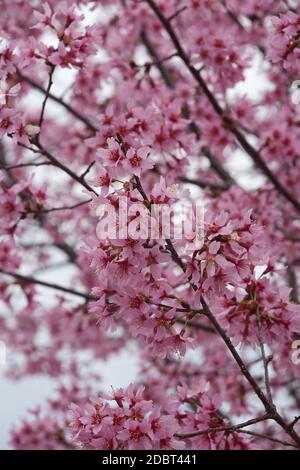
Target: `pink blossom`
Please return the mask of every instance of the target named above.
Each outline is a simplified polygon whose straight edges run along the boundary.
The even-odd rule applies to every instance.
[[[125,167],[128,171],[133,172],[136,176],[140,176],[142,171],[147,171],[154,166],[148,158],[150,149],[146,147],[142,148],[136,150],[132,148],[129,149],[126,154],[126,160]]]
[[[252,0],[179,0],[127,1],[51,0],[44,1],[2,0],[0,20],[0,362],[5,362],[5,380],[48,379],[57,386],[29,410],[23,409],[11,433],[10,446],[17,450],[67,449],[96,450],[267,450],[298,449],[300,441],[299,403],[300,265],[299,242],[300,180],[299,69],[300,47],[300,7],[296,1]],[[21,388],[17,388],[17,399],[21,407]],[[7,414],[15,405],[7,399]],[[109,374],[100,375],[104,363]],[[122,388],[115,387],[118,381],[125,381]],[[177,221],[183,231],[175,231]]]

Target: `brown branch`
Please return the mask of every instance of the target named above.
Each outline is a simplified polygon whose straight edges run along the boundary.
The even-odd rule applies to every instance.
[[[186,177],[179,177],[179,181],[180,181],[187,184],[191,184],[199,187],[203,189],[218,190],[224,191],[228,189],[229,187],[228,185],[224,184],[211,182],[198,179],[194,179]]]
[[[234,184],[238,184],[235,181],[227,171],[221,164],[218,160],[216,156],[205,146],[203,146],[201,150],[206,157],[209,161],[211,166],[215,171],[228,187],[229,187]]]
[[[39,134],[41,131],[42,126],[44,118],[44,117],[47,101],[49,97],[50,91],[53,84],[53,77],[55,69],[55,65],[51,65],[51,69],[49,75],[49,79],[47,88],[45,92],[45,97],[42,104],[41,112],[39,121],[38,125],[40,129]]]
[[[300,416],[295,416],[294,420],[291,422],[289,426],[292,428],[297,424],[300,419]]]
[[[33,163],[35,162],[29,163],[22,163],[14,165],[2,167],[0,164],[0,169],[4,170],[5,171],[10,171],[16,169],[24,168],[28,167],[32,167],[47,166],[52,165],[52,163],[48,161],[44,161],[46,162],[39,162]]]
[[[216,333],[215,329],[209,326],[202,323],[197,322],[190,320],[185,320],[181,318],[176,318],[176,322],[187,326],[191,328],[199,329],[205,331],[209,333]]]
[[[186,5],[182,7],[175,11],[172,15],[167,18],[167,19],[170,23],[172,21],[188,8]]]
[[[244,31],[245,29],[243,25],[240,21],[236,14],[225,5],[225,7],[227,14],[229,17],[239,28],[240,29]]]
[[[22,212],[22,214],[26,214],[30,213],[34,214],[49,213],[59,211],[71,210],[82,206],[87,204],[91,202],[92,200],[93,199],[88,199],[75,204],[70,206],[55,207],[46,209],[42,209],[44,208],[33,210],[35,209],[27,209],[26,211]]]
[[[181,439],[193,438],[194,437],[199,436],[204,434],[221,432],[225,431],[226,432],[235,432],[240,429],[260,422],[270,419],[270,415],[266,414],[262,416],[257,418],[251,419],[242,423],[235,425],[229,425],[220,427],[212,428],[208,428],[204,430],[197,431],[185,434],[176,434],[175,436]]]
[[[8,179],[8,183],[9,185],[13,185],[17,183],[17,181],[9,169],[6,169],[6,161],[5,157],[4,148],[2,144],[0,142],[0,165],[1,167],[5,169],[7,177]],[[70,260],[74,263],[76,262],[76,254],[73,249],[73,248],[69,246],[66,242],[62,242],[60,243],[56,243],[55,245],[68,256]],[[26,193],[22,192],[19,195],[21,199],[25,201],[28,199],[28,195]],[[43,226],[44,220],[42,215],[39,215],[38,218],[40,225]],[[50,161],[49,164],[51,164]]]
[[[266,356],[264,342],[262,328],[261,314],[260,313],[259,307],[257,307],[256,310],[256,318],[258,329],[258,337],[260,346],[264,369],[264,376],[267,395],[269,402],[273,404],[273,402],[270,384],[268,367],[270,360]]]
[[[84,172],[80,175],[80,178],[85,178],[88,173],[89,173],[91,169],[95,164],[97,162],[93,161],[88,165],[88,166]]]
[[[173,89],[175,88],[175,82],[170,72],[164,65],[161,61],[161,59],[157,53],[156,50],[151,43],[145,30],[142,30],[140,36],[142,41],[151,57],[155,60],[155,64],[160,73],[168,88]]]
[[[58,284],[51,283],[44,281],[39,280],[34,278],[35,277],[27,276],[23,275],[5,270],[0,268],[0,273],[14,278],[22,283],[27,284],[35,284],[52,289],[60,291],[77,296],[83,298],[87,301],[93,301],[97,300],[97,297],[77,291],[73,289],[58,285]]]
[[[210,321],[225,343],[238,365],[242,373],[247,380],[250,384],[258,397],[263,404],[268,414],[274,414],[274,407],[270,405],[268,400],[249,371],[238,353],[232,343],[230,338],[227,335],[225,331],[219,324],[215,317],[212,313],[203,297],[202,296],[201,302],[204,313]]]
[[[251,374],[244,363],[242,359],[233,345],[230,338],[228,337],[226,333],[220,325],[206,303],[203,297],[201,299],[201,303],[205,314],[221,337],[227,346],[239,367],[242,373],[247,380],[262,403],[263,404],[268,415],[277,422],[294,441],[295,441],[300,449],[300,438],[298,434],[291,428],[277,411],[273,403],[271,403],[262,391],[256,381]]]
[[[77,256],[75,251],[74,251],[73,247],[64,242],[60,241],[60,242],[56,241],[56,242],[49,243],[51,242],[31,243],[23,243],[19,246],[26,249],[30,248],[56,248],[64,252],[72,263],[76,264],[76,260]]]
[[[61,98],[58,97],[49,92],[48,97],[53,101],[61,105],[62,106],[71,114],[88,127],[91,131],[96,132],[97,132],[97,128],[85,117],[80,114],[82,113],[80,113],[73,108]],[[34,88],[38,90],[45,95],[47,95],[47,91],[40,85],[32,79],[29,77],[25,76],[18,70],[17,69],[17,73],[20,79],[25,82],[32,86]]]
[[[96,195],[98,195],[96,191],[86,182],[83,176],[79,176],[75,173],[69,168],[65,165],[63,164],[47,150],[41,144],[39,139],[36,139],[32,141],[38,148],[40,153],[46,157],[53,165],[59,168],[64,172],[69,175],[72,179],[76,181],[87,189],[88,189],[88,191],[92,192]]]
[[[285,446],[289,446],[294,448],[298,448],[298,447],[291,443],[275,438],[267,435],[252,431],[245,430],[241,429],[242,430],[237,430],[237,432],[242,433],[256,437],[269,440],[270,441],[281,444]]]
[[[291,298],[295,303],[299,303],[299,292],[297,278],[294,267],[290,265],[288,265],[287,270],[287,276],[289,285],[291,289]]]
[[[170,239],[166,239],[166,247],[171,254],[172,259],[175,261],[175,262],[182,270],[184,273],[186,270],[186,266],[178,254],[171,240]]]

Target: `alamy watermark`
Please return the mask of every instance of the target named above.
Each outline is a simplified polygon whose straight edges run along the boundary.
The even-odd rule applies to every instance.
[[[293,364],[295,365],[299,365],[300,363],[300,339],[293,341],[293,342],[291,346],[293,351],[292,350],[291,359]]]
[[[128,202],[128,198],[124,196],[117,199],[116,205],[109,202],[97,206],[97,213],[99,220],[96,230],[98,239],[103,240],[129,239],[138,240],[181,240],[187,242],[191,249],[198,249],[203,245],[204,237],[204,205],[202,201],[192,202],[189,200],[182,200],[172,204],[154,204],[148,205],[139,201],[135,203]]]
[[[0,82],[0,104],[1,106],[5,106],[7,102],[7,98],[10,97],[16,97],[19,91],[20,91],[21,85],[19,84],[14,85],[10,86],[7,83],[5,79],[1,79]]]
[[[300,103],[300,80],[297,80],[293,82],[290,88],[291,98],[292,103],[296,105],[299,105]]]

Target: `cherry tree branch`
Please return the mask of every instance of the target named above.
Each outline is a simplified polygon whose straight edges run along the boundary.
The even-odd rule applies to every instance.
[[[179,178],[179,182],[180,181],[187,184],[191,184],[199,187],[203,189],[207,188],[211,190],[219,190],[223,191],[227,190],[229,186],[225,184],[216,183],[202,180],[198,179],[194,179],[183,176]]]
[[[42,104],[41,112],[39,121],[38,125],[40,129],[39,133],[40,132],[41,132],[42,125],[43,123],[44,117],[47,101],[49,97],[50,91],[53,84],[53,77],[55,69],[55,66],[53,65],[52,64],[51,69],[49,75],[49,79],[47,88],[45,92],[45,97]]]
[[[216,333],[215,329],[209,326],[202,323],[196,322],[192,320],[185,320],[181,318],[176,318],[176,322],[187,326],[191,328],[193,328],[203,330],[209,333]]]
[[[187,5],[185,5],[181,7],[177,10],[171,15],[168,17],[168,21],[170,22],[174,20],[176,18],[183,12],[188,8]]]
[[[209,308],[204,298],[201,296],[201,301],[203,312],[201,311],[210,321],[216,331],[222,338],[234,358],[242,373],[249,383],[257,396],[264,406],[268,417],[268,419],[274,419],[296,443],[300,449],[300,438],[293,428],[290,427],[278,412],[274,404],[265,395],[245,364],[232,343],[230,338],[219,324],[217,320]],[[136,175],[135,177],[137,188],[147,204],[149,208],[151,204],[144,190],[138,177]],[[186,267],[182,261],[174,247],[175,252],[174,254],[170,249],[173,259],[182,269],[185,273]],[[195,291],[196,286],[192,283],[191,285]]]
[[[265,434],[259,433],[258,432],[241,429],[240,429],[236,432],[242,433],[255,437],[268,440],[272,442],[281,444],[282,445],[292,447],[297,449],[298,447],[295,445],[291,443],[269,436]]]
[[[208,147],[204,146],[200,149],[209,161],[211,166],[218,175],[223,181],[225,185],[229,187],[234,184],[238,185],[237,184],[236,182],[223,166],[221,164],[218,160],[216,156],[210,151]],[[198,127],[196,123],[195,126],[197,126]]]
[[[242,428],[261,422],[270,419],[270,415],[266,414],[262,416],[257,418],[251,419],[242,423],[235,425],[230,425],[219,427],[212,428],[208,428],[203,430],[195,431],[190,433],[184,434],[176,434],[175,436],[181,439],[193,438],[194,437],[210,433],[224,432],[234,432]]]
[[[269,401],[247,368],[242,359],[233,345],[231,340],[223,329],[219,324],[217,320],[209,308],[206,302],[202,296],[201,303],[205,314],[221,337],[227,346],[239,367],[242,373],[247,380],[249,382],[255,393],[263,404],[268,415],[278,423],[285,431],[296,443],[300,449],[300,437],[289,425],[282,417],[277,411],[275,405]]]
[[[0,165],[5,171],[10,185],[13,185],[17,183],[17,181],[13,175],[11,174],[11,170],[7,167],[5,155],[4,146],[0,144]],[[76,254],[71,246],[70,246],[65,242],[55,242],[54,244],[55,246],[66,254],[71,262],[75,263],[76,261]],[[43,226],[44,222],[44,220],[41,214],[39,216],[38,214],[38,219],[41,226]],[[26,200],[27,195],[23,192],[21,192],[19,197],[23,200]],[[47,163],[51,164],[53,163],[49,162]]]
[[[32,167],[47,166],[52,165],[52,163],[48,161],[44,161],[40,162],[35,162],[29,163],[31,162],[26,163],[22,163],[14,165],[6,166],[1,166],[0,164],[0,169],[4,170],[5,171],[10,171],[16,169],[24,168],[28,167]]]
[[[77,291],[71,288],[61,286],[57,284],[39,280],[34,278],[34,277],[22,275],[17,273],[8,271],[0,268],[0,273],[14,278],[22,283],[28,284],[35,284],[52,289],[56,290],[76,296],[80,297],[88,301],[93,301],[97,300],[97,297]]]
[[[57,207],[49,208],[43,209],[45,208],[35,209],[30,209],[30,208],[23,212],[21,213],[26,214],[30,213],[35,214],[42,214],[54,212],[59,211],[72,210],[78,208],[91,202],[92,200],[93,199],[89,199],[82,201],[73,205],[67,206]]]
[[[210,103],[215,112],[222,120],[225,127],[234,135],[241,146],[251,158],[255,164],[267,177],[271,181],[278,192],[282,194],[295,208],[300,213],[300,202],[286,189],[269,168],[259,153],[250,143],[237,127],[234,121],[224,110],[205,82],[199,70],[191,64],[189,56],[181,44],[180,41],[171,24],[161,11],[154,0],[145,0],[160,21],[170,38],[178,54],[198,84]]]
[[[263,360],[264,372],[266,389],[269,402],[273,404],[273,402],[270,384],[269,375],[269,371],[268,366],[271,359],[266,357],[264,342],[262,328],[261,313],[260,315],[259,307],[257,307],[256,310],[256,317],[258,328],[258,337],[260,345],[262,360]]]
[[[84,176],[79,176],[72,170],[67,166],[62,163],[47,150],[41,144],[39,139],[34,139],[36,140],[33,140],[34,145],[36,145],[39,150],[37,151],[43,155],[55,166],[59,168],[64,172],[67,174],[74,180],[84,187],[89,191],[95,193],[93,194],[98,195],[98,193],[85,181]]]
[[[164,81],[169,89],[174,89],[175,87],[175,81],[170,71],[166,68],[156,50],[150,41],[147,34],[144,28],[141,32],[140,36],[142,41],[151,57],[155,60],[155,64],[161,75]]]
[[[27,276],[17,273],[8,271],[0,268],[0,272],[4,275],[10,276],[19,281],[26,284],[34,284],[60,291],[66,293],[81,297],[87,301],[97,301],[99,298],[95,296],[83,293],[70,288],[65,287],[60,285],[39,280],[31,276]],[[207,325],[197,322],[186,320],[180,318],[176,318],[176,323],[180,323],[192,328],[200,329],[207,332],[215,333],[215,330]],[[190,312],[190,309],[176,309],[177,312],[183,311],[186,312]]]

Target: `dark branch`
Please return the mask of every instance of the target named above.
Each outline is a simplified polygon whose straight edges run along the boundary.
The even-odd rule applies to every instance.
[[[80,121],[86,125],[91,131],[96,132],[97,132],[97,128],[85,117],[83,116],[62,99],[56,96],[49,92],[48,97],[53,101],[59,104],[65,108],[66,110]],[[18,70],[17,71],[18,75],[21,80],[27,83],[45,95],[47,95],[47,91],[40,85],[39,84],[29,77],[25,76]]]
[[[10,276],[14,278],[21,283],[28,284],[35,284],[52,289],[60,291],[77,296],[83,298],[87,301],[93,301],[97,300],[97,297],[77,291],[73,289],[58,285],[58,284],[51,283],[44,281],[39,280],[32,277],[23,275],[16,273],[4,270],[0,268],[0,272],[5,275]]]

